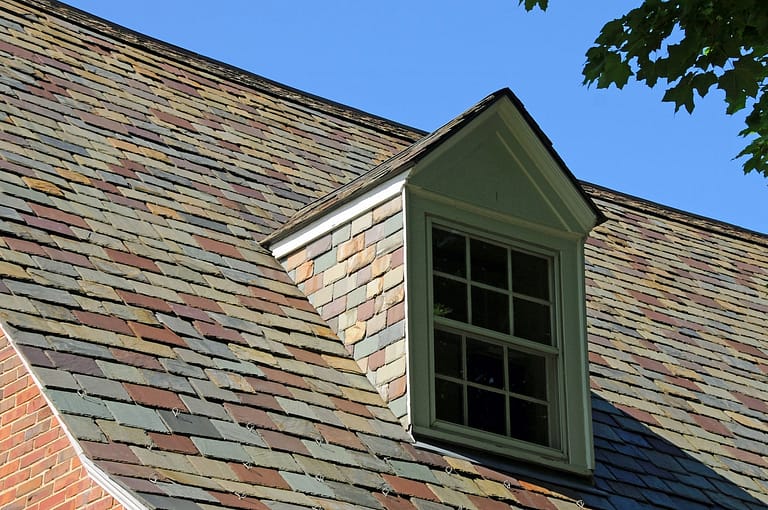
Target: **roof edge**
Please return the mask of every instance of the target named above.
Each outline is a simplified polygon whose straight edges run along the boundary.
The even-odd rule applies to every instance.
[[[139,48],[152,54],[170,59],[182,66],[209,73],[222,79],[234,82],[295,104],[323,111],[333,116],[373,130],[408,141],[414,141],[427,132],[320,96],[274,81],[241,68],[183,48],[173,44],[136,31],[82,10],[58,0],[24,0],[21,4],[51,14],[82,28],[112,37],[128,45]]]
[[[328,213],[361,196],[382,183],[381,179],[387,180],[408,170],[439,147],[454,135],[503,98],[507,98],[520,113],[537,138],[595,215],[595,226],[604,222],[607,218],[582,187],[580,183],[553,147],[552,143],[525,108],[523,104],[507,86],[488,95],[457,116],[377,166],[341,187],[296,212],[290,221],[261,240],[268,247],[285,239],[316,221],[321,214]]]
[[[46,393],[45,387],[35,373],[30,363],[18,348],[14,339],[15,329],[0,321],[0,335],[3,335],[25,368],[28,374],[67,438],[77,457],[93,482],[111,496],[127,510],[146,510],[146,505],[140,501],[127,489],[114,480],[87,456],[76,438],[68,428],[58,409]]]
[[[585,181],[580,181],[580,184],[593,199],[599,199],[618,204],[623,207],[668,220],[687,225],[716,234],[762,246],[768,247],[768,233],[763,233],[730,223],[679,209],[623,192]]]

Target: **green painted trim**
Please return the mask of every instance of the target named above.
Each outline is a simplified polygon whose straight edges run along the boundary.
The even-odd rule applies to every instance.
[[[583,242],[584,238],[567,231],[557,231],[549,227],[541,227],[518,218],[506,217],[497,211],[483,211],[478,205],[470,205],[407,185],[405,191],[408,294],[409,382],[411,417],[414,433],[423,437],[453,442],[557,469],[587,475],[594,469],[586,337]],[[557,406],[555,419],[560,418],[560,448],[549,448],[450,424],[434,424],[434,359],[431,352],[433,324],[429,278],[429,227],[431,218],[438,218],[471,234],[503,239],[511,246],[519,245],[551,256],[554,262],[553,277],[556,282],[553,302],[556,313],[554,346],[558,349],[556,378]]]

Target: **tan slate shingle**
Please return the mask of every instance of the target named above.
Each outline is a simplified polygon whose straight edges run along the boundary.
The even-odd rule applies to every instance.
[[[765,316],[768,311],[768,238],[587,185],[583,187],[609,219],[595,230],[587,247],[587,285],[596,463],[595,485],[548,477],[487,458],[487,466],[415,446],[336,336],[259,241],[287,222],[298,210],[383,163],[363,180],[375,180],[401,157],[406,161],[423,147],[422,133],[300,92],[112,26],[49,0],[1,1],[0,10],[0,323],[89,459],[135,497],[157,508],[357,508],[416,509],[579,508],[764,508],[768,501],[768,345]],[[349,239],[366,232],[376,221],[353,223]],[[327,251],[335,241],[329,238],[308,250]],[[306,288],[324,284],[307,275]]]

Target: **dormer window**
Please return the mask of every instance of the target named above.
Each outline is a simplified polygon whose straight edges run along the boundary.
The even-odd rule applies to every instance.
[[[582,238],[541,227],[418,188],[411,188],[406,195],[408,218],[408,259],[410,415],[417,440],[455,446],[463,451],[476,450],[585,475],[592,471],[592,447],[584,317]]]
[[[506,90],[493,95],[375,169],[299,214],[297,221],[266,240],[331,327],[335,329],[397,417],[412,430],[416,439],[469,453],[477,450],[508,460],[515,459],[587,476],[594,470],[587,354],[583,248],[587,234],[603,218],[514,96]]]
[[[509,244],[503,240],[469,235],[447,224],[432,222],[431,235],[432,354],[434,370],[434,417],[437,422],[471,428],[544,446],[559,446],[557,375],[558,339],[553,326],[556,312],[553,300],[553,256],[534,248]]]

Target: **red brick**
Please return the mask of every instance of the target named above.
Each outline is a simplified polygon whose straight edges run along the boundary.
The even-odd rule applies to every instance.
[[[177,394],[171,391],[128,383],[124,383],[125,388],[135,402],[152,407],[156,407],[170,409],[176,408],[182,410],[186,410],[185,406]]]

